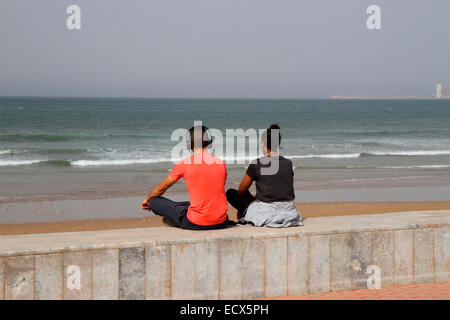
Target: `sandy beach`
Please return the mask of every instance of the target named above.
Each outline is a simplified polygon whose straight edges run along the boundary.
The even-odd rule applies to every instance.
[[[297,206],[305,219],[314,217],[373,214],[392,212],[417,211],[428,210],[441,210],[450,209],[450,201],[424,201],[422,202],[328,202],[298,203]],[[161,226],[165,226],[160,216],[148,216],[141,218],[113,219],[80,220],[78,221],[66,221],[46,223],[3,224],[0,224],[0,235],[34,234],[41,233],[71,232],[115,229],[136,228],[143,228]],[[236,211],[233,209],[229,209],[229,215],[231,219],[236,220]]]

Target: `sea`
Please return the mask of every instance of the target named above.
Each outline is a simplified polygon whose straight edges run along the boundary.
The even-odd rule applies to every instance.
[[[435,186],[450,190],[450,100],[429,99],[393,100],[322,99],[277,100],[261,99],[184,99],[94,98],[0,97],[0,202],[40,201],[45,200],[109,198],[146,195],[157,182],[165,177],[178,159],[172,155],[173,148],[182,143],[183,136],[173,139],[176,129],[188,129],[197,121],[223,134],[224,140],[216,139],[212,151],[221,144],[238,143],[226,135],[227,130],[261,130],[273,123],[280,124],[282,137],[280,153],[291,160],[294,166],[296,190],[380,188],[384,187]],[[249,162],[258,156],[247,142],[244,149],[224,155],[228,172],[227,187],[237,187]],[[172,188],[172,192],[187,192],[182,182]],[[450,201],[450,192],[445,197]]]

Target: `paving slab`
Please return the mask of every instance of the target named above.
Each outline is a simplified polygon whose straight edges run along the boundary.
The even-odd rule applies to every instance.
[[[99,300],[113,300],[118,299],[119,295],[119,253],[118,249],[111,249],[107,250],[99,250],[92,252],[91,256],[92,260],[92,299]]]
[[[145,254],[145,248],[141,247],[137,247],[135,248],[121,248],[119,251],[119,298],[122,300],[142,300],[146,298],[146,284],[145,277],[146,273]]]
[[[309,237],[309,285],[310,293],[326,292],[330,291],[330,235],[316,235]]]
[[[275,238],[265,239],[265,275],[266,273],[265,282],[265,296],[272,296],[287,295],[287,237],[282,238]]]
[[[352,289],[367,289],[368,267],[372,265],[373,260],[372,245],[372,239],[373,237],[372,232],[355,232],[350,234],[350,238],[352,251],[352,259],[351,263],[352,273]]]
[[[4,279],[5,283],[4,294],[6,300],[34,300],[34,256],[19,256],[17,257],[9,257],[5,259],[4,266]]]
[[[242,240],[224,240],[219,243],[219,299],[242,299]]]
[[[288,295],[307,294],[309,284],[308,280],[309,276],[309,237],[303,236],[295,236],[291,237],[288,237],[288,242],[287,246],[288,254],[287,268],[288,286]]]
[[[35,256],[35,298],[38,300],[61,300],[63,297],[63,280],[64,276],[63,263],[63,254],[57,253],[55,254],[47,254]]]
[[[195,248],[194,244],[182,244],[178,245],[173,245],[171,250],[172,254],[171,273],[172,271],[172,299],[180,299],[191,300],[195,298],[195,280],[196,270]]]
[[[4,298],[4,258],[0,258],[0,300],[3,300]]]
[[[146,299],[171,299],[171,246],[150,245],[146,247],[145,251],[146,259]]]
[[[406,285],[414,283],[413,266],[413,230],[395,230],[394,233],[394,285]]]
[[[393,236],[393,231],[378,231],[373,233],[373,264],[378,267],[380,271],[381,281],[381,286],[392,286],[394,283],[394,259]]]
[[[91,254],[87,251],[83,251],[81,252],[72,252],[64,253],[63,257],[64,275],[64,299],[69,300],[84,300],[91,299]]]
[[[434,231],[431,229],[415,229],[414,232],[414,279],[416,284],[431,283],[434,279],[434,244],[433,246],[434,238]]]
[[[195,244],[195,269],[196,273],[195,278],[195,296],[196,299],[218,299],[219,295],[219,278],[218,267],[219,269],[218,257],[219,251],[217,242],[201,242]]]
[[[438,228],[434,230],[434,248],[435,270],[435,282],[445,282],[450,281],[450,228]]]
[[[264,239],[251,239],[249,240],[243,240],[242,244],[243,248],[243,299],[255,299],[265,297],[265,262],[266,252]]]
[[[340,291],[351,290],[352,271],[351,268],[351,254],[352,250],[351,245],[351,237],[349,233],[339,234],[330,235],[331,255],[330,267],[331,269],[331,291]]]

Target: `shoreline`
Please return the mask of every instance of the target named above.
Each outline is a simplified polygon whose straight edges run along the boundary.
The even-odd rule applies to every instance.
[[[357,215],[387,213],[392,212],[424,211],[429,210],[446,210],[450,209],[450,201],[419,201],[415,202],[401,201],[392,202],[386,201],[349,201],[345,202],[308,202],[296,203],[304,219],[316,217]],[[74,220],[70,221],[46,222],[7,224],[0,224],[0,236],[5,235],[12,235],[68,232],[91,231],[154,227],[165,226],[161,217],[152,215],[139,218],[97,219]],[[232,207],[228,212],[230,219],[236,220],[236,211]]]
[[[450,185],[450,173],[449,168],[422,169],[406,170],[401,175],[394,172],[390,173],[387,168],[383,176],[375,175],[370,172],[363,174],[359,171],[345,172],[341,176],[333,171],[337,175],[333,177],[326,175],[331,172],[325,168],[314,170],[307,170],[299,169],[295,171],[296,177],[294,187],[298,201],[314,202],[319,201],[443,201],[450,200],[447,189]],[[89,170],[83,173],[100,178],[87,183],[85,176],[77,177],[68,176],[67,180],[80,179],[84,183],[67,186],[58,182],[42,180],[39,176],[28,181],[27,185],[19,183],[5,175],[5,182],[0,188],[0,214],[3,207],[7,205],[48,202],[77,201],[90,201],[123,198],[144,197],[158,183],[168,175],[166,171],[155,174],[140,170],[128,172],[124,167],[124,172],[114,170],[113,174],[109,173],[105,176]],[[228,172],[227,182],[225,189],[238,187],[244,173],[244,169],[235,170],[231,168]],[[187,190],[183,180],[175,185],[168,191],[167,195],[187,198]],[[361,196],[355,196],[351,194],[359,194],[362,189],[372,190],[377,194],[369,198],[365,195]],[[314,199],[302,198],[302,194],[314,194]],[[336,200],[334,196],[335,192],[340,193],[345,198]],[[382,189],[389,190],[390,196],[383,195]],[[412,191],[415,196],[407,197]],[[319,192],[324,195],[319,196],[315,195]],[[2,220],[0,216],[0,225]]]

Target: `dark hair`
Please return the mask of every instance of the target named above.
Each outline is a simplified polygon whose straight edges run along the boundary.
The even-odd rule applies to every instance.
[[[271,150],[278,150],[281,140],[280,126],[277,124],[273,124],[263,133],[262,138],[262,140],[267,148]],[[273,138],[273,135],[276,140],[276,135],[278,135],[278,141],[272,141],[272,136]]]
[[[209,132],[209,130],[206,126],[202,125],[203,126],[197,126],[191,127],[188,131],[189,138],[188,141],[188,146],[192,151],[195,145],[196,140],[199,146],[200,144],[200,138],[201,140],[201,148],[205,148],[210,145],[213,141],[213,140]],[[201,137],[197,137],[195,136],[195,132],[200,129],[201,129]]]

